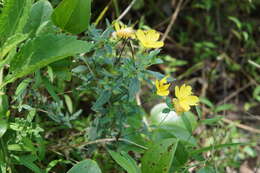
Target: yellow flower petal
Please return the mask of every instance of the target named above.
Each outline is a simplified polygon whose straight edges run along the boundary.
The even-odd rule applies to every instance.
[[[200,99],[196,96],[188,96],[181,101],[186,103],[184,104],[192,105],[193,106],[198,104],[199,100]]]
[[[139,40],[144,40],[145,38],[145,36],[144,31],[140,30],[137,30],[136,35]]]
[[[169,90],[157,90],[157,95],[161,96],[165,96],[169,95]]]
[[[180,91],[179,86],[175,86],[175,96],[178,98],[180,98]]]
[[[151,41],[157,41],[159,39],[160,35],[159,33],[158,33],[154,30],[149,30],[147,34],[149,37]]]
[[[138,30],[136,34],[137,37],[143,47],[148,48],[159,48],[163,46],[165,44],[161,41],[158,41],[160,35],[154,30],[148,30],[146,31]]]
[[[169,77],[168,75],[166,76],[159,81],[160,80],[156,80],[155,83],[155,84],[157,91],[157,95],[164,96],[170,95],[169,94],[169,90],[170,84],[167,84],[167,78]]]
[[[180,98],[178,99],[184,98],[192,94],[191,90],[192,90],[191,86],[187,86],[184,84],[180,87],[180,92],[178,93],[180,93],[178,98]]]
[[[178,99],[173,99],[173,101],[175,109],[178,113],[185,112],[189,111],[190,110],[190,106],[195,106],[199,102],[199,98],[197,96],[193,96],[192,94],[192,90],[191,86],[186,86],[185,84],[180,87],[180,88],[177,86],[175,86],[175,95],[177,98]]]
[[[115,30],[118,31],[120,30],[120,27],[118,22],[116,21],[114,24]]]
[[[163,84],[161,85],[160,86],[160,90],[168,90],[168,89],[170,86],[170,84]]]

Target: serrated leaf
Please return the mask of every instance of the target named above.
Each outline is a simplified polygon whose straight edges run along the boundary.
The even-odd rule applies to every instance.
[[[28,40],[26,43],[15,56],[10,63],[10,69],[11,75],[8,76],[0,88],[9,83],[17,79],[18,78],[23,77],[29,74],[34,72],[43,67],[54,62],[79,53],[84,53],[88,52],[92,48],[92,44],[84,41],[77,40],[76,37],[61,35],[47,34],[49,35],[45,35],[34,38],[36,39]]]
[[[54,11],[52,15],[52,19],[53,23],[62,29],[66,31],[70,32],[74,34],[78,34],[82,32],[88,28],[90,20],[91,12],[91,0],[63,0]]]
[[[0,17],[0,45],[3,44],[8,37],[11,36],[16,33],[22,33],[24,27],[27,21],[29,15],[29,11],[31,7],[32,3],[32,0],[18,0],[20,1],[14,0],[6,0],[5,3],[3,10]]]
[[[33,4],[33,5],[30,11],[30,15],[27,23],[25,27],[25,32],[28,32],[35,33],[38,28],[44,23],[51,19],[51,15],[53,11],[52,5],[46,0],[41,0]]]
[[[140,169],[137,165],[134,159],[131,158],[128,154],[123,152],[119,153],[109,150],[109,153],[116,162],[123,168],[128,172],[126,173],[140,173]]]
[[[84,160],[78,163],[71,168],[67,173],[101,173],[101,171],[98,165],[95,161],[87,159],[88,160]]]
[[[169,170],[172,163],[173,158],[175,154],[176,149],[178,144],[178,140],[170,138],[171,139],[166,139],[157,143],[156,143],[150,148],[146,151],[142,159],[142,172],[147,173],[168,173]]]

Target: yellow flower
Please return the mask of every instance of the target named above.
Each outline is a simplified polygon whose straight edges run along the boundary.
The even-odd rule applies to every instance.
[[[170,84],[167,84],[167,78],[170,76],[167,76],[165,77],[159,81],[160,80],[156,80],[156,83],[155,83],[157,91],[157,95],[162,96],[167,96],[169,93],[169,88]]]
[[[114,25],[115,29],[115,33],[114,31],[112,35],[113,35],[113,36],[126,39],[132,37],[130,38],[134,38],[134,34],[135,30],[134,32],[133,28],[127,26],[120,22],[116,21],[115,21]]]
[[[173,99],[173,103],[175,108],[175,110],[177,114],[182,114],[180,113],[186,112],[190,110],[190,106],[195,106],[199,102],[199,98],[198,97],[193,95],[191,86],[186,86],[185,84],[180,87],[180,89],[177,85],[175,88],[175,94],[176,98]]]
[[[159,39],[160,34],[154,30],[148,30],[146,31],[140,30],[139,29],[136,33],[136,35],[138,39],[145,48],[159,48],[164,46],[164,42],[160,41],[158,41]]]

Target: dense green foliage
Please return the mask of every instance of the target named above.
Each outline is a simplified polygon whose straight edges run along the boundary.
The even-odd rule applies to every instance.
[[[204,173],[239,171],[249,159],[257,159],[257,137],[250,132],[259,133],[259,129],[241,125],[233,124],[228,115],[232,114],[237,115],[236,119],[244,119],[239,115],[245,112],[254,119],[259,120],[255,114],[259,113],[260,83],[259,70],[260,58],[259,19],[260,2],[245,0],[239,2],[232,0],[228,2],[223,0],[174,1],[136,0],[122,20],[135,29],[155,29],[164,34],[174,12],[180,7],[176,20],[164,42],[164,47],[157,49],[148,49],[135,37],[127,37],[117,38],[120,34],[125,36],[125,30],[117,36],[114,19],[115,21],[132,1],[74,0],[0,0],[0,173],[30,172],[41,173],[55,172],[74,173],[89,172],[93,173],[110,172],[147,173],[188,172],[194,171]],[[186,83],[193,86],[194,95],[200,96],[200,104],[180,114],[172,98],[178,97],[173,88],[181,83]],[[164,97],[158,96],[156,82],[168,74],[166,85],[171,84],[169,96]],[[249,130],[246,134],[238,128]],[[255,162],[252,169],[258,169]]]

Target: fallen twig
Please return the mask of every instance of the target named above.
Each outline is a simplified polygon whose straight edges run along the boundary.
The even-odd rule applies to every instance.
[[[176,8],[173,14],[170,22],[162,38],[162,41],[166,41],[165,40],[172,28],[174,23],[175,23],[176,20],[180,10],[183,0],[180,0],[179,3],[178,3]]]

